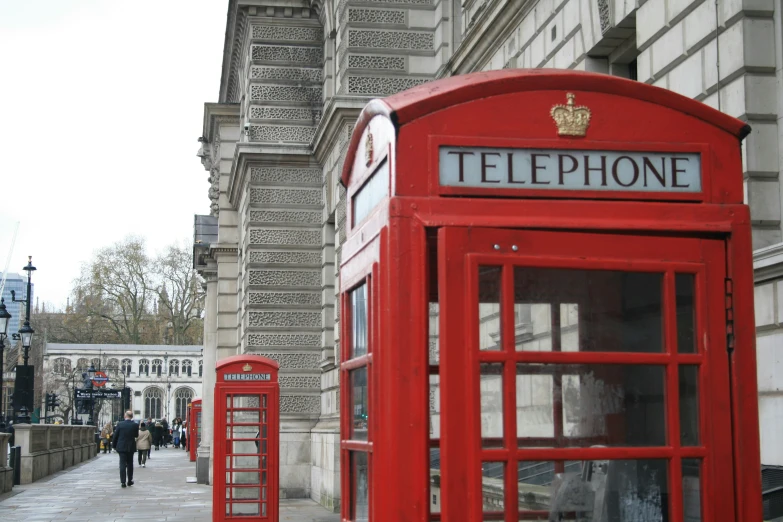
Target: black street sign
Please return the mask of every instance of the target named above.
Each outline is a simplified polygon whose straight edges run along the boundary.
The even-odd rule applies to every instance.
[[[122,389],[114,390],[92,390],[75,389],[75,395],[76,399],[91,399],[89,398],[98,399],[117,399],[122,397]]]

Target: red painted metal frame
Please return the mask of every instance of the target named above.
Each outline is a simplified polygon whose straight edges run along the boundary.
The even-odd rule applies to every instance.
[[[481,497],[475,486],[481,474],[475,463],[485,459],[551,458],[658,457],[676,459],[688,456],[702,458],[703,520],[761,520],[753,287],[749,212],[743,201],[740,141],[750,130],[746,124],[692,100],[663,89],[603,75],[547,70],[485,72],[437,81],[367,104],[353,132],[341,179],[348,193],[347,236],[341,251],[341,433],[349,433],[350,395],[345,371],[367,363],[371,442],[342,440],[342,519],[350,520],[351,478],[348,466],[350,451],[370,452],[370,521],[478,520]],[[668,446],[647,448],[482,449],[475,445],[459,453],[465,437],[478,438],[475,417],[467,427],[463,418],[446,412],[477,411],[477,370],[452,356],[449,369],[443,356],[465,342],[473,325],[465,303],[475,298],[469,266],[492,258],[504,265],[542,261],[548,266],[596,266],[638,271],[642,266],[664,271],[663,297],[672,298],[674,269],[695,274],[695,299],[701,303],[696,320],[701,335],[698,353],[620,354],[601,355],[600,362],[652,363],[667,366],[669,416],[677,412],[672,378],[676,363],[699,364],[700,424],[701,446],[678,449],[675,423],[667,424]],[[695,194],[625,193],[553,191],[466,190],[439,186],[436,150],[439,144],[500,147],[615,150],[619,151],[700,152],[702,160],[702,192]],[[372,356],[360,361],[349,361],[350,311],[347,292],[369,277]],[[386,158],[390,164],[390,194],[360,223],[353,223],[352,197]],[[462,234],[463,227],[486,239],[496,234],[529,235],[531,230],[549,231],[518,254],[479,251],[463,240],[444,241],[443,234]],[[566,100],[566,92],[575,92],[577,104],[588,106],[593,114],[586,138],[558,137],[549,110]],[[441,514],[429,513],[429,447],[441,447]],[[440,365],[428,365],[428,303],[432,298],[440,303]],[[439,374],[441,395],[441,440],[429,440],[429,374]],[[735,349],[727,355],[723,287],[725,278],[732,279],[737,307],[734,312]],[[599,362],[593,353],[552,352],[545,355],[527,353],[525,361]],[[607,248],[589,255],[564,240],[574,231],[596,235]],[[672,307],[666,308],[666,347],[673,346]],[[364,164],[369,128],[376,144],[370,165]],[[681,520],[681,492],[673,492],[674,520]],[[681,469],[669,469],[670,488],[679,481]],[[517,355],[480,353],[487,362]],[[506,488],[516,487],[515,474],[506,473]],[[511,509],[508,520],[525,519]],[[440,228],[438,243],[427,241]],[[727,420],[721,426],[713,422],[716,416]]]
[[[195,462],[200,439],[199,433],[201,428],[200,424],[202,408],[202,398],[193,398],[188,406],[188,439],[187,441],[190,461]]]
[[[216,378],[214,408],[215,443],[213,447],[213,521],[220,522],[232,520],[265,521],[275,522],[279,520],[279,425],[280,421],[279,402],[280,393],[278,376],[279,364],[274,360],[256,355],[239,355],[221,359],[216,366]],[[267,507],[266,515],[253,516],[243,515],[230,516],[226,514],[226,487],[236,488],[238,486],[228,486],[226,478],[227,473],[226,456],[234,454],[227,447],[233,440],[264,441],[262,433],[258,439],[226,438],[227,416],[227,398],[236,395],[257,395],[265,395],[269,398],[265,409],[261,403],[257,408],[249,407],[244,409],[258,409],[260,418],[264,409],[267,413],[266,423],[267,431],[266,500],[240,501],[236,503],[259,504],[259,512],[263,501]],[[248,372],[270,374],[270,381],[225,381],[225,374],[243,374]],[[260,467],[256,470],[262,477],[263,467],[261,460],[264,452],[259,448],[258,456]],[[249,487],[264,487],[261,481],[258,485],[252,483]],[[263,419],[259,419],[260,423],[252,423],[253,426],[263,425]],[[244,425],[235,423],[232,415],[232,425]]]

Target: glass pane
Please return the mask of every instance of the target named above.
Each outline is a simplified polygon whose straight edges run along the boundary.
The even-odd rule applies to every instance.
[[[481,413],[481,434],[483,447],[503,447],[503,364],[495,363],[482,363],[480,367],[480,391]]]
[[[230,488],[231,490],[230,494],[233,496],[233,499],[242,500],[260,500],[260,493],[259,488],[238,488]],[[227,498],[232,498],[228,496],[229,494],[228,490],[227,493]]]
[[[260,507],[258,503],[232,503],[233,516],[259,516],[260,511]]]
[[[261,508],[262,506],[261,514],[262,516],[266,516],[267,514],[267,505],[266,503],[262,503]]]
[[[367,285],[363,284],[351,292],[351,305],[352,311],[351,315],[352,321],[352,344],[351,357],[358,357],[368,353],[368,338],[367,289]]]
[[[435,439],[440,438],[440,394],[439,375],[435,374],[431,374],[429,377],[429,400],[430,438]]]
[[[428,346],[429,360],[429,364],[434,365],[439,364],[439,302],[429,302],[429,342]]]
[[[260,465],[260,459],[256,456],[227,456],[226,459],[226,464],[227,468],[240,469],[258,469]]]
[[[263,439],[265,440],[261,440],[261,453],[267,453],[267,440]]]
[[[352,503],[353,501],[352,511],[354,516],[353,520],[357,522],[362,521],[369,521],[369,485],[368,458],[366,453],[360,452],[352,452],[351,456]]]
[[[698,384],[698,366],[692,365],[681,365],[679,368],[679,389],[680,411],[680,420],[681,446],[694,446],[699,445],[699,417]]]
[[[701,486],[700,480],[701,472],[701,461],[698,459],[682,459],[683,500],[684,522],[701,522],[701,496],[700,498]]]
[[[662,331],[662,274],[612,271],[518,267],[514,269],[515,331],[516,351],[658,352],[663,352]]]
[[[237,411],[227,412],[229,415],[229,422],[232,420],[231,415],[233,412],[233,423],[258,423],[260,419],[258,410],[253,411],[243,410]]]
[[[267,483],[267,473],[266,471],[262,471],[261,474],[261,483],[262,485],[266,485]]]
[[[352,390],[352,399],[353,419],[351,435],[351,439],[358,440],[367,440],[368,436],[368,400],[367,377],[367,368],[363,367],[349,372],[349,377]]]
[[[501,283],[501,267],[491,267],[481,266],[479,270],[479,287],[478,291],[479,345],[479,350],[502,350],[501,335],[500,307]]]
[[[666,444],[665,387],[665,368],[661,366],[638,365],[556,364],[518,364],[516,383],[517,411],[517,432],[519,447],[581,447],[597,445],[612,446],[662,446]]]
[[[259,395],[232,395],[232,402],[230,406],[234,408],[258,408],[260,399]]]
[[[696,345],[695,326],[694,289],[694,274],[676,274],[675,282],[677,320],[678,348],[680,353],[696,353],[697,349]]]
[[[267,407],[267,395],[265,394],[261,396],[262,400],[262,407],[265,408]]]
[[[504,473],[505,463],[501,462],[482,462],[482,510],[484,514],[491,513],[503,512],[504,508]]]
[[[534,511],[549,513],[539,520],[571,520],[583,522],[604,522],[608,521],[637,522],[653,522],[670,520],[668,501],[667,460],[612,460],[569,462],[559,470],[554,462],[520,462],[518,469],[520,520],[536,520],[530,512]]]
[[[232,480],[231,484],[259,484],[259,472],[233,472],[232,475]]]
[[[262,500],[266,500],[267,498],[267,489],[266,487],[262,487],[261,490],[261,498]]]
[[[440,448],[430,448],[430,513],[440,513],[441,499],[441,494],[440,485],[441,481],[440,466]]]

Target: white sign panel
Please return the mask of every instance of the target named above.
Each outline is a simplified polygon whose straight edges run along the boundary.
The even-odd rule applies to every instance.
[[[518,189],[686,193],[702,192],[700,154],[696,153],[537,149],[518,149],[444,146],[439,149],[439,177],[441,186],[458,187]]]
[[[225,374],[224,379],[226,381],[271,381],[271,374],[267,373],[243,373],[241,374],[235,373],[231,374]]]

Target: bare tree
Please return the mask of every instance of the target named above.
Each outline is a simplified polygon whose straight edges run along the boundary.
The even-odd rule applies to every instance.
[[[158,314],[166,323],[169,333],[166,340],[172,344],[189,344],[199,342],[202,330],[202,315],[204,303],[204,294],[200,277],[192,267],[192,251],[186,247],[176,244],[171,244],[156,259],[154,265],[159,284],[157,288],[158,302]]]
[[[153,297],[151,275],[151,261],[146,252],[144,239],[133,236],[97,251],[92,260],[83,266],[81,275],[77,281],[75,291],[84,298],[79,304],[87,316],[105,320],[115,335],[117,343],[140,344],[144,343],[144,323],[150,311]]]

